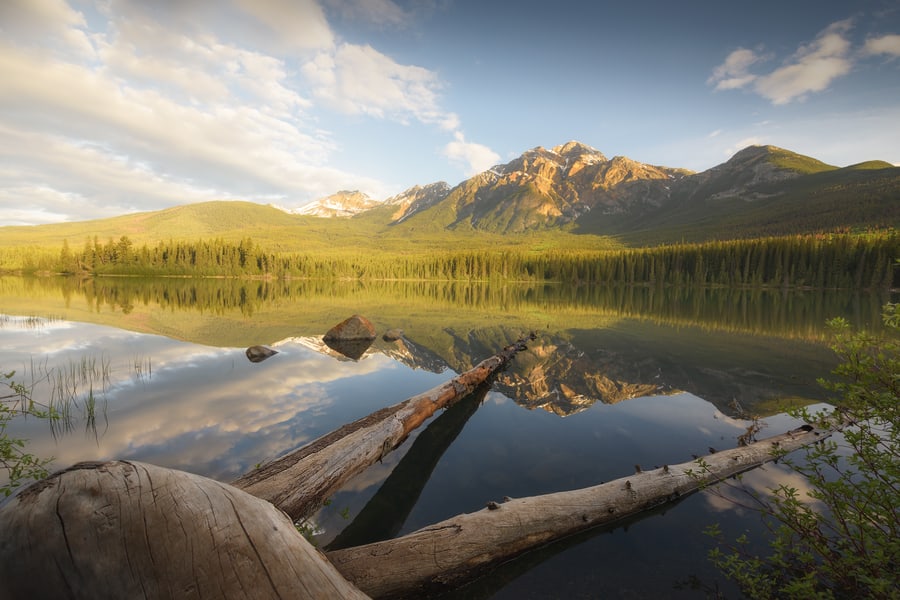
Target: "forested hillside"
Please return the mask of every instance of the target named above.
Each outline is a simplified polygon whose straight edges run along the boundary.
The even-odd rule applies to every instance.
[[[280,278],[404,280],[537,281],[612,284],[792,287],[862,289],[889,289],[898,285],[895,261],[900,254],[900,235],[892,231],[861,235],[839,234],[776,237],[692,244],[686,243],[638,249],[585,250],[581,249],[547,249],[539,252],[521,249],[484,249],[400,254],[367,250],[337,255],[326,253],[276,253],[246,237],[237,244],[219,239],[136,246],[126,235],[104,244],[94,241],[75,251],[66,244],[56,257],[48,254],[24,265],[21,271],[86,275],[146,275],[255,277]]]

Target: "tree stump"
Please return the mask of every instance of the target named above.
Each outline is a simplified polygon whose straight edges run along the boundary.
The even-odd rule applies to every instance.
[[[51,598],[117,599],[128,598],[233,598],[362,599],[368,597],[344,579],[326,559],[303,538],[286,515],[267,502],[228,485],[199,476],[137,462],[117,461],[102,463],[80,463],[26,489],[0,508],[0,599]]]

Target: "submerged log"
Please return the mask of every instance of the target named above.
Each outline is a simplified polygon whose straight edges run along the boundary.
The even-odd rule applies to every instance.
[[[136,462],[118,461],[103,463],[82,463],[30,486],[0,508],[0,598],[81,598],[88,599],[157,598],[235,598],[362,599],[368,597],[344,579],[300,534],[285,515],[266,502],[227,485],[196,475]]]
[[[380,410],[324,436],[309,444],[239,478],[231,484],[259,498],[267,500],[296,520],[308,518],[335,492],[350,479],[381,459],[405,440],[409,434],[439,410],[447,407],[471,393],[491,376],[506,365],[518,352],[525,349],[525,340],[522,339],[447,382],[392,406]]]
[[[587,529],[612,523],[669,502],[742,472],[755,468],[784,454],[827,437],[833,430],[822,430],[806,425],[787,433],[733,449],[721,451],[693,461],[646,471],[589,488],[497,502],[489,502],[487,508],[478,512],[456,516],[395,539],[329,552],[325,555],[346,578],[372,597],[417,597],[430,590],[452,588],[472,579],[487,569],[537,547]]]

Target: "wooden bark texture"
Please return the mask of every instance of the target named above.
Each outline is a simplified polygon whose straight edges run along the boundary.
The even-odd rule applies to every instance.
[[[299,534],[288,517],[268,503],[225,484],[191,474],[136,462],[117,461],[106,463],[82,463],[27,488],[0,509],[0,599],[54,599],[196,598],[225,599],[235,598],[360,599],[368,597],[348,582]]]
[[[711,454],[702,459],[642,472],[593,487],[493,503],[479,512],[457,516],[395,539],[329,552],[325,555],[346,578],[374,598],[416,597],[430,590],[454,587],[472,578],[485,569],[536,547],[590,528],[611,523],[681,497],[709,485],[772,460],[778,455],[825,438],[831,431],[805,427],[748,445]]]
[[[366,469],[402,443],[410,433],[435,413],[471,393],[494,373],[505,366],[517,352],[525,348],[524,341],[520,340],[497,354],[481,362],[473,368],[434,388],[344,426],[291,453],[239,478],[232,485],[253,495],[268,501],[287,513],[295,521],[309,517],[332,495],[350,479]]]

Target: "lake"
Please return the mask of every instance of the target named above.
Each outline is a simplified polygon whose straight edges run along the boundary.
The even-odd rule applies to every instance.
[[[881,307],[890,297],[848,292],[705,289],[416,282],[261,281],[107,278],[91,280],[1,277],[0,282],[0,370],[32,388],[36,401],[53,402],[65,417],[55,422],[33,419],[13,421],[11,436],[27,438],[31,453],[54,458],[54,469],[84,460],[135,459],[227,481],[352,420],[440,384],[531,331],[537,336],[484,393],[468,398],[432,419],[397,450],[338,491],[309,524],[320,547],[343,547],[400,535],[457,514],[479,510],[489,501],[585,487],[634,473],[636,465],[651,468],[734,446],[749,424],[736,409],[765,417],[761,437],[778,434],[796,425],[781,412],[787,407],[828,402],[816,380],[835,366],[824,321],[840,315],[857,327],[879,328]],[[706,562],[712,543],[701,531],[716,522],[730,537],[760,530],[758,517],[707,491],[611,528],[595,529],[524,555],[449,596],[461,598],[704,598],[704,591],[683,586],[689,576],[727,593],[734,591]],[[380,335],[392,327],[404,330],[401,341],[377,341],[356,361],[324,345],[322,335],[332,326],[356,312],[370,318]],[[748,484],[762,489],[791,477],[782,467],[769,465],[747,477]],[[279,352],[262,362],[249,362],[244,350],[262,344]]]

